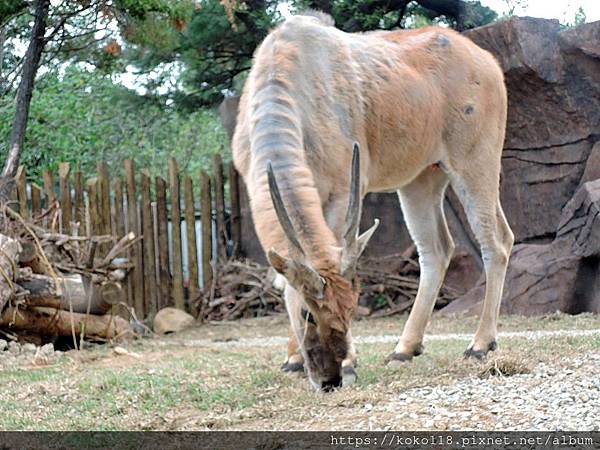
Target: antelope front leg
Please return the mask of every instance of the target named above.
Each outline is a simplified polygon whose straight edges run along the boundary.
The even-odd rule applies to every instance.
[[[414,304],[400,339],[392,354],[388,358],[388,362],[397,361],[409,361],[423,352],[423,340],[425,329],[428,323],[448,266],[454,250],[454,244],[445,219],[442,200],[448,181],[447,176],[441,171],[434,171],[426,170],[409,185],[398,192],[407,227],[419,253],[420,277],[418,290]]]
[[[346,358],[342,362],[341,374],[342,382],[342,387],[346,387],[351,385],[355,383],[358,377],[355,369],[357,364],[357,353],[353,342],[351,330],[348,330],[347,336],[348,348],[348,353]]]
[[[300,350],[295,333],[291,325],[288,332],[289,338],[288,343],[287,356],[286,360],[282,366],[281,365],[281,370],[285,372],[304,372],[304,359],[300,351]]]

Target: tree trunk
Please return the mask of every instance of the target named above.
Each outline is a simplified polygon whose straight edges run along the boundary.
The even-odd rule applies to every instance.
[[[3,68],[4,50],[4,46],[6,39],[6,26],[2,26],[4,27],[0,27],[0,89],[2,89],[2,74]]]
[[[9,150],[2,173],[2,177],[13,177],[17,170],[24,141],[34,84],[44,46],[44,36],[46,28],[46,21],[48,14],[50,4],[50,0],[37,0],[34,14],[35,18],[30,42],[25,57],[22,75],[17,92],[16,101],[16,109],[11,134],[9,146]]]

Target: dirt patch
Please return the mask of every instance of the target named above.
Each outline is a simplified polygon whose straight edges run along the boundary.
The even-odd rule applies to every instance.
[[[281,373],[278,368],[284,358],[287,321],[283,318],[257,319],[221,325],[205,325],[170,337],[146,339],[132,343],[116,353],[109,346],[95,346],[79,352],[57,352],[53,365],[32,370],[25,362],[0,367],[3,389],[0,393],[0,430],[91,430],[178,430],[275,429],[279,430],[432,429],[492,429],[500,425],[505,429],[591,428],[600,407],[600,331],[587,331],[598,325],[598,317],[586,316],[577,318],[562,316],[551,320],[528,320],[526,328],[521,318],[504,318],[503,333],[499,340],[500,349],[485,362],[466,360],[462,357],[471,323],[434,320],[424,354],[410,363],[394,370],[382,363],[393,345],[403,320],[360,321],[356,329],[359,357],[358,384],[327,395],[313,391],[304,377]],[[482,371],[489,375],[496,370],[504,375],[481,378]]]

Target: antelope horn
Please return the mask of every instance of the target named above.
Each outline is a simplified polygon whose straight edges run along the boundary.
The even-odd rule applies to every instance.
[[[285,234],[293,248],[305,257],[305,253],[301,245],[298,240],[297,235],[285,206],[276,180],[271,161],[267,160],[267,170],[269,189],[271,197],[276,214]]]
[[[346,216],[346,227],[344,235],[344,248],[342,254],[341,271],[343,276],[351,279],[354,275],[357,261],[364,250],[369,240],[379,225],[379,220],[375,219],[374,223],[369,229],[359,236],[359,226],[361,211],[360,180],[360,151],[359,144],[355,141],[353,149],[352,167],[349,199],[348,208]]]
[[[359,144],[355,141],[353,148],[352,167],[351,174],[349,200],[345,223],[345,229],[344,238],[346,245],[350,245],[355,241],[357,237],[360,218],[361,205],[360,192],[360,151]]]

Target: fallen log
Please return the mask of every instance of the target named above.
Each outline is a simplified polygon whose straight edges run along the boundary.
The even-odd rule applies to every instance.
[[[0,316],[0,327],[8,327],[13,330],[25,331],[44,336],[70,336],[74,334],[79,337],[83,334],[84,338],[105,340],[127,338],[133,336],[133,331],[129,323],[121,317],[113,315],[105,315],[99,316],[76,313],[45,307],[29,307],[25,309],[18,309],[14,307],[7,307]]]
[[[15,285],[14,280],[18,272],[17,265],[20,253],[22,248],[18,241],[1,234],[0,235],[0,312],[15,293]]]
[[[99,284],[82,281],[82,277],[78,275],[59,278],[56,280],[48,276],[33,274],[28,278],[17,282],[20,287],[28,291],[23,297],[24,302],[29,306],[41,306],[64,310],[71,310],[76,313],[87,313],[101,315],[110,311],[111,307],[124,301],[124,292],[119,282],[106,281]],[[57,280],[61,289],[57,289]]]

